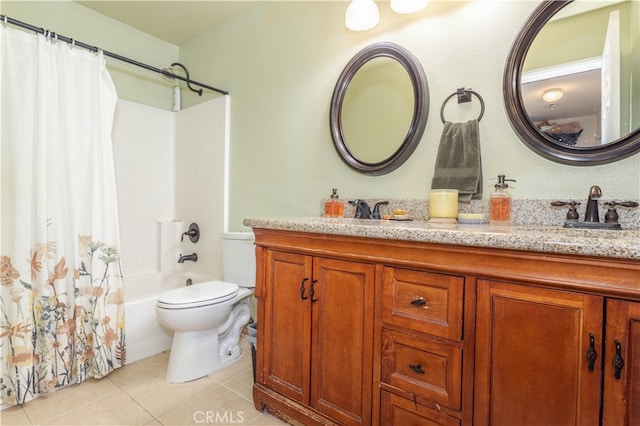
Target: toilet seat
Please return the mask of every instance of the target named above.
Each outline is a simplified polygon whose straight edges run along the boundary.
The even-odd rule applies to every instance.
[[[218,304],[235,298],[240,290],[237,284],[219,281],[209,281],[171,290],[161,295],[158,300],[157,305],[158,308],[175,310],[178,309],[187,309]]]

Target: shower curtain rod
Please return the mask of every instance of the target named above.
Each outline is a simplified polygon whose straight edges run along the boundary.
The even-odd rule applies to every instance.
[[[160,74],[168,77],[180,80],[184,82],[214,91],[227,96],[228,92],[172,73],[132,59],[99,48],[73,39],[27,23],[16,20],[5,15],[0,15],[0,20],[6,25],[7,23],[42,34],[47,35],[76,46],[95,52],[102,50],[104,55]]]

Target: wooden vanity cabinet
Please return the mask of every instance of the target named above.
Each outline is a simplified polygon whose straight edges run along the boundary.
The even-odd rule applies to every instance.
[[[263,254],[264,277],[257,294],[261,316],[258,322],[262,334],[259,340],[258,386],[253,396],[256,406],[267,405],[270,410],[286,418],[308,424],[370,425],[372,386],[371,369],[372,361],[374,268],[372,264],[320,257],[267,249]],[[269,324],[265,328],[259,324]]]
[[[640,418],[640,264],[637,260],[594,257],[308,233],[255,228],[256,242],[258,321],[257,367],[254,388],[254,406],[298,425],[440,425],[444,426],[595,425],[635,426]],[[592,369],[587,355],[592,347],[595,354]]]

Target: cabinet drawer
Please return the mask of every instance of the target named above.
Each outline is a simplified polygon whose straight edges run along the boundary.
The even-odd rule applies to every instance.
[[[434,426],[438,425],[447,426],[460,426],[460,420],[427,407],[415,404],[414,402],[382,390],[381,397],[381,424],[387,426],[396,426],[417,425]]]
[[[389,267],[384,268],[383,287],[382,317],[384,322],[420,332],[459,341],[462,340],[464,281],[463,277]]]
[[[443,405],[455,410],[461,410],[462,366],[462,348],[452,346],[433,341],[427,338],[420,338],[400,332],[383,329],[382,338],[382,352],[381,381],[397,388]]]

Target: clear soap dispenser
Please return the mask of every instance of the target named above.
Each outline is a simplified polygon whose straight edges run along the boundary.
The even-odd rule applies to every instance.
[[[505,175],[498,175],[498,182],[495,186],[495,191],[490,194],[490,223],[494,225],[511,225],[511,194],[507,191],[508,185],[506,181],[516,182],[514,179],[505,179]]]
[[[337,188],[333,188],[331,193],[329,201],[325,202],[324,215],[325,217],[336,218],[344,216],[344,202],[341,200],[339,200],[339,196],[337,193]]]

